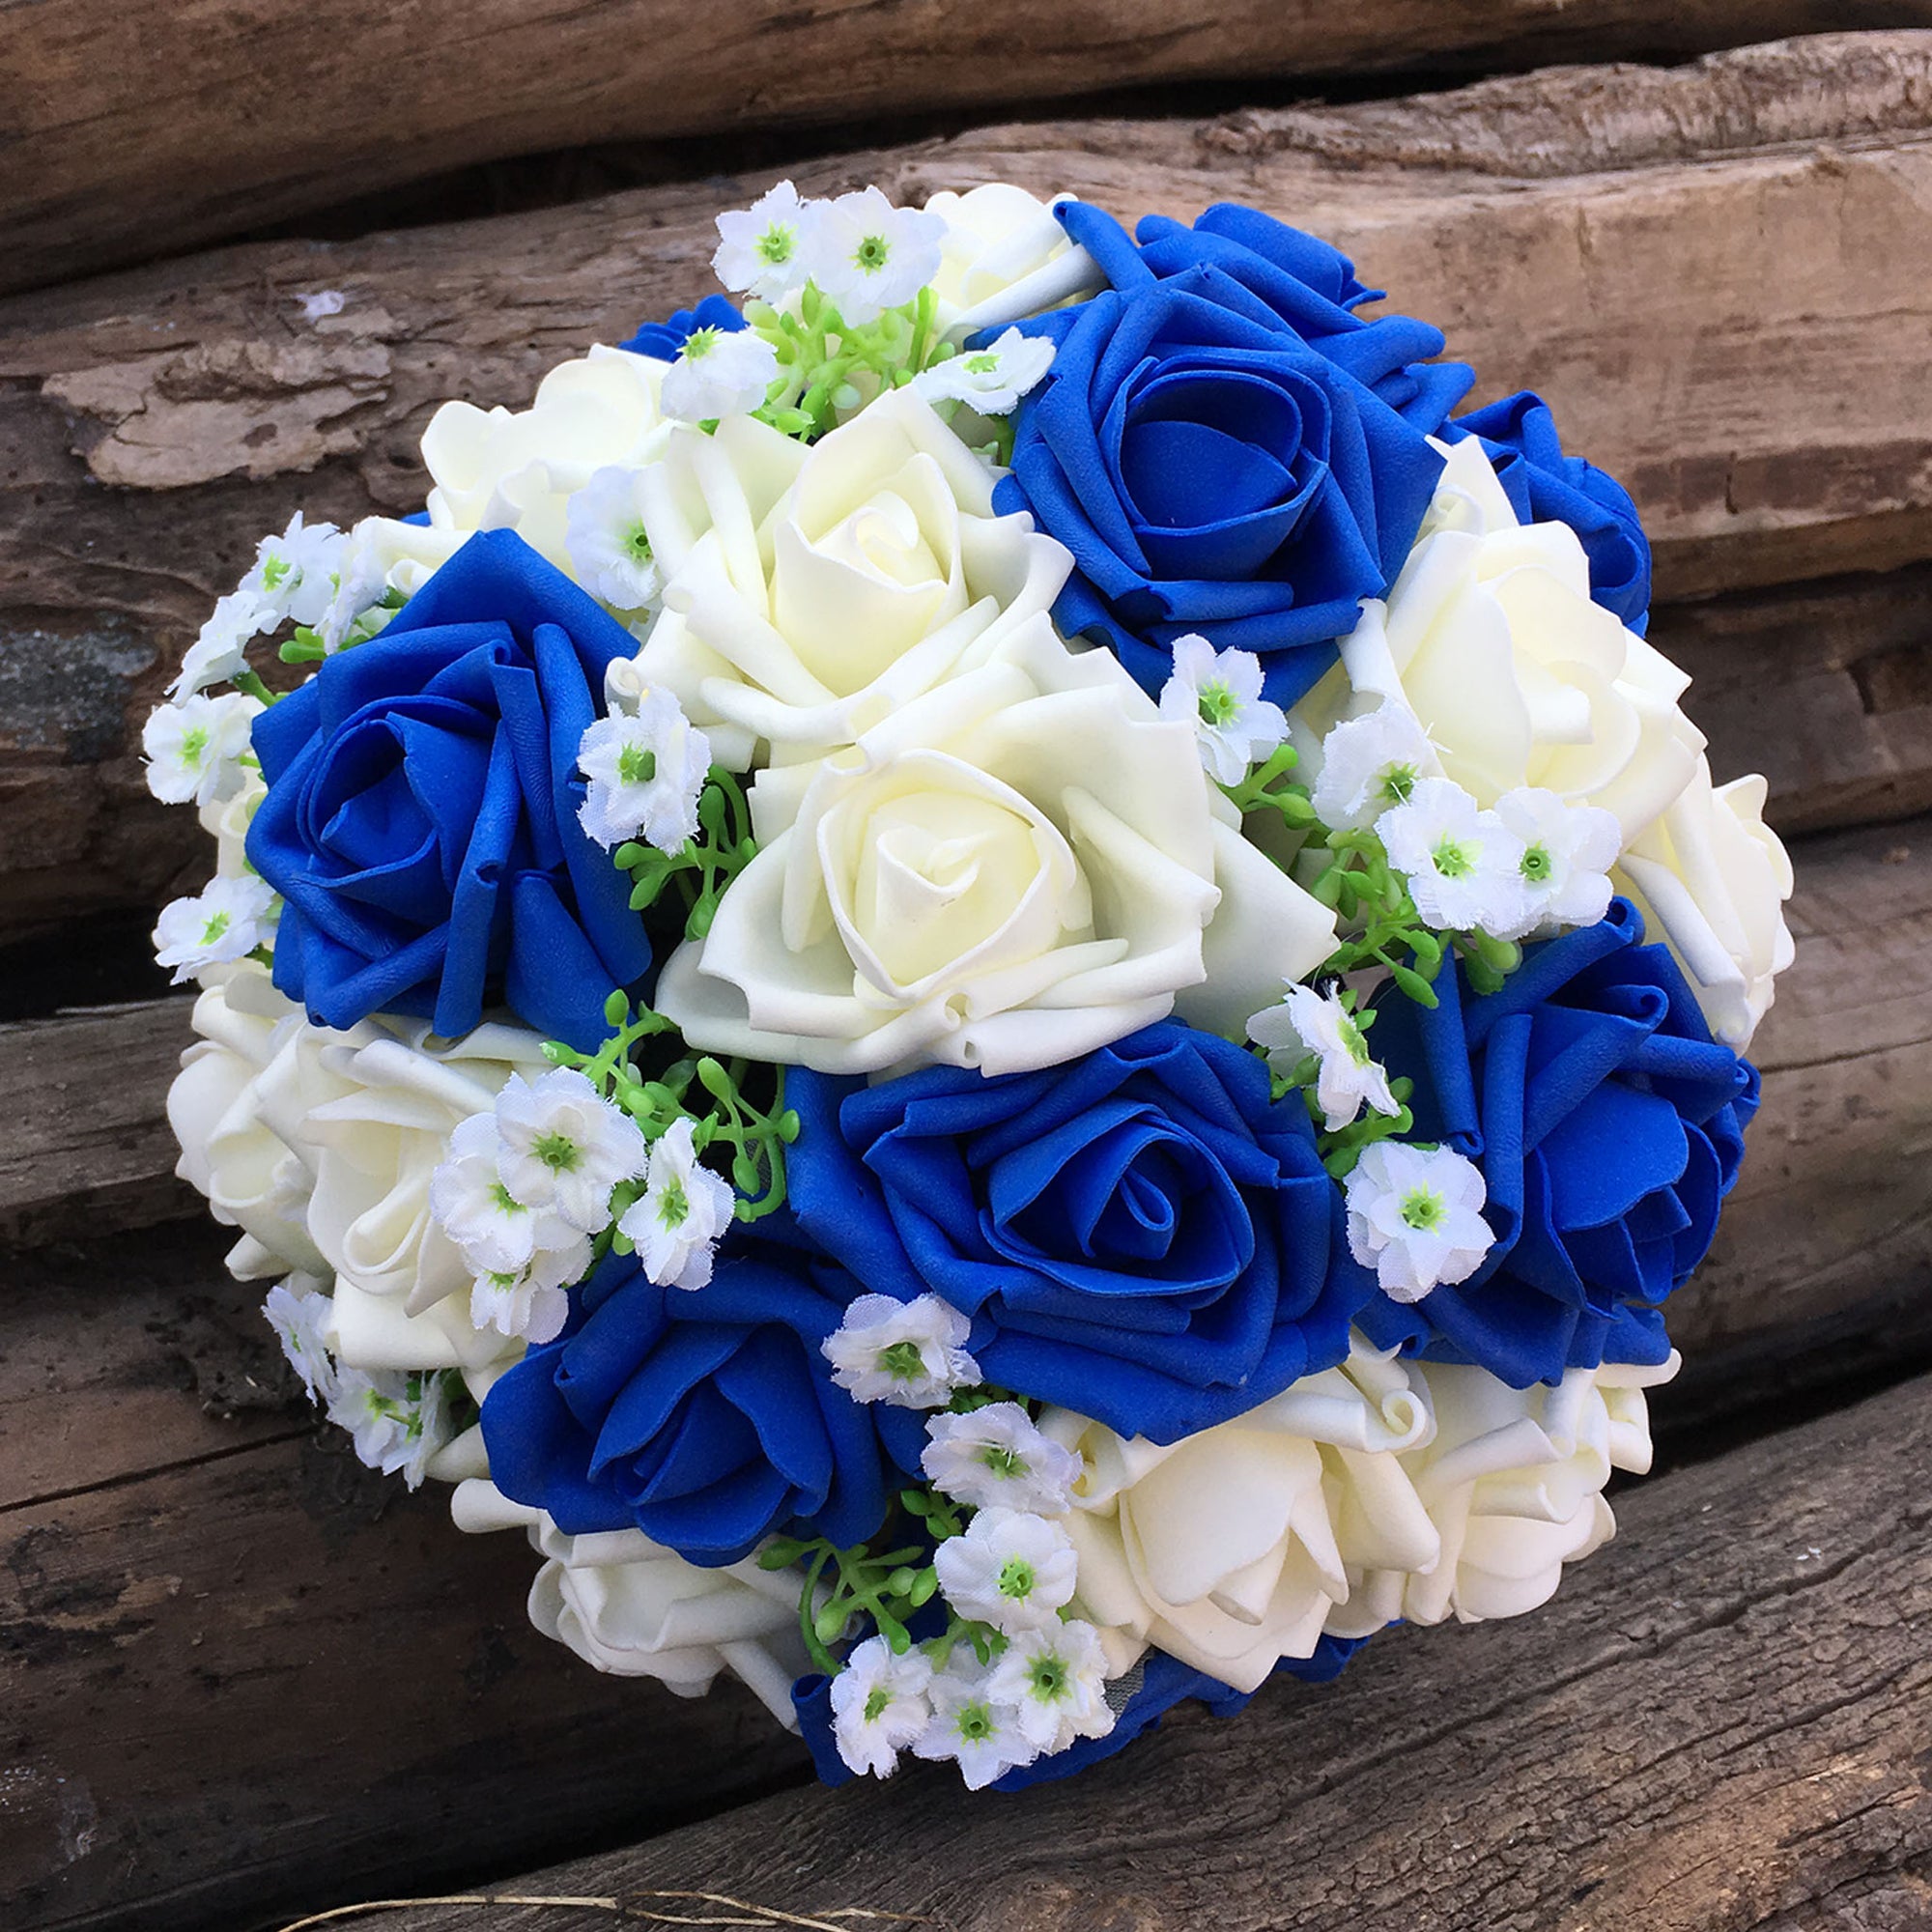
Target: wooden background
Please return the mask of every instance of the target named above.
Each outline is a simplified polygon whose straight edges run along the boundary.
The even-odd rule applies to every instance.
[[[416,1931],[679,1922],[1164,1932],[1166,1928],[1891,1932],[1932,1925],[1932,5],[1812,0],[179,0],[0,6],[0,1923],[26,1928],[251,1928],[355,1899],[447,1890],[592,1896],[624,1910],[428,1905],[368,1921]],[[154,907],[207,867],[191,820],[146,798],[137,729],[209,606],[295,505],[341,521],[420,500],[414,440],[438,398],[521,402],[546,365],[703,291],[711,217],[784,169],[821,192],[875,179],[900,198],[990,177],[1184,216],[1232,195],[1329,235],[1481,369],[1482,396],[1538,386],[1577,446],[1631,485],[1657,542],[1656,640],[1687,666],[1719,775],[1762,768],[1798,867],[1797,959],[1759,1039],[1767,1100],[1717,1254],[1673,1306],[1688,1371],[1654,1402],[1664,1472],[1619,1494],[1620,1536],[1540,1615],[1508,1625],[1390,1634],[1335,1688],[1274,1687],[1231,1724],[1187,1714],[1107,1768],[1016,1805],[926,1772],[830,1795],[744,1694],[695,1703],[592,1673],[526,1625],[531,1557],[516,1538],[469,1539],[316,1432],[174,1163],[161,1101],[187,1026],[144,956]],[[298,298],[327,289],[342,310],[311,324]]]

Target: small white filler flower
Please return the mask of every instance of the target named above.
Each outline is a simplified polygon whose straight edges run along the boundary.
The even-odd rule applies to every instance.
[[[728,212],[715,217],[721,242],[713,257],[714,271],[724,288],[774,303],[805,282],[807,272],[802,250],[805,206],[790,180],[778,183],[747,210]]]
[[[324,1337],[334,1307],[330,1295],[321,1293],[298,1293],[285,1281],[269,1290],[262,1312],[275,1333],[290,1365],[300,1378],[312,1401],[327,1406],[337,1391],[337,1372]]]
[[[1010,327],[985,348],[967,350],[928,368],[915,378],[912,386],[929,402],[958,401],[984,417],[1006,415],[1044,378],[1054,358],[1055,345],[1046,338],[1027,335]]]
[[[1621,853],[1621,828],[1615,815],[1600,808],[1569,804],[1554,793],[1539,787],[1520,787],[1501,795],[1494,809],[1496,817],[1522,845],[1518,871],[1524,900],[1518,929],[1497,936],[1517,940],[1539,930],[1593,925],[1605,916],[1613,893],[1608,873]]]
[[[1284,711],[1262,696],[1264,673],[1256,654],[1230,648],[1217,653],[1206,638],[1191,633],[1177,639],[1173,647],[1174,670],[1160,694],[1159,708],[1164,716],[1192,724],[1204,768],[1224,786],[1238,783],[1252,766],[1270,755],[1288,735]]]
[[[708,736],[691,724],[674,696],[664,687],[654,685],[641,694],[635,716],[617,708],[585,729],[577,759],[589,783],[579,816],[586,835],[608,850],[638,837],[663,852],[675,854],[699,832],[697,805],[712,761]]]
[[[590,1238],[580,1235],[569,1248],[540,1250],[531,1264],[522,1271],[479,1274],[472,1282],[469,1310],[473,1327],[538,1345],[554,1339],[564,1327],[569,1309],[567,1288],[589,1271],[593,1254]]]
[[[1492,811],[1480,810],[1470,794],[1448,779],[1433,778],[1417,781],[1407,802],[1383,812],[1375,825],[1392,865],[1406,875],[1418,914],[1427,924],[1439,931],[1482,931],[1501,938],[1520,929],[1525,903],[1520,868],[1524,846]]]
[[[496,1121],[501,1144],[497,1157],[498,1175],[510,1196],[537,1213],[553,1213],[576,1231],[594,1236],[610,1223],[610,1195],[619,1181],[642,1178],[648,1160],[643,1133],[630,1117],[603,1098],[589,1079],[574,1068],[556,1068],[530,1082],[513,1073],[497,1098]]]
[[[176,899],[162,909],[153,932],[157,963],[172,970],[172,983],[179,984],[206,968],[242,959],[267,942],[277,897],[270,887],[254,874],[214,877],[200,895]]]
[[[566,503],[566,544],[575,575],[591,594],[615,610],[637,612],[654,605],[662,588],[662,578],[643,519],[639,486],[646,472],[638,467],[611,466],[594,470],[583,487],[569,497]]]
[[[1321,743],[1321,769],[1311,789],[1311,804],[1318,819],[1331,830],[1366,830],[1391,808],[1407,803],[1421,780],[1440,774],[1439,762],[1419,722],[1405,706],[1385,699],[1376,711],[1334,726]]]
[[[661,401],[665,415],[693,424],[752,412],[762,405],[780,371],[776,350],[763,336],[749,328],[734,330],[710,327],[698,328],[688,337],[662,383]]]
[[[427,1475],[427,1464],[450,1438],[447,1395],[443,1375],[434,1372],[406,1374],[392,1369],[366,1373],[346,1367],[338,1369],[338,1386],[327,1407],[328,1420],[352,1434],[358,1460],[385,1474],[401,1472],[410,1490],[418,1488]]]
[[[275,606],[245,587],[221,597],[184,658],[181,670],[169,689],[169,696],[177,701],[215,684],[230,682],[246,668],[245,646],[255,636],[274,630],[281,620]]]
[[[845,322],[862,326],[913,299],[939,272],[947,225],[941,217],[919,211],[895,208],[876,185],[832,199],[806,204],[802,228],[803,258],[810,280],[833,300]]]
[[[716,1245],[732,1221],[736,1195],[728,1182],[700,1164],[694,1144],[694,1126],[689,1117],[680,1116],[650,1149],[642,1192],[617,1224],[636,1250],[651,1282],[685,1290],[702,1289],[711,1279]]]
[[[956,1662],[932,1679],[928,1693],[933,1715],[923,1733],[912,1744],[915,1754],[923,1760],[957,1763],[968,1790],[981,1789],[1010,1770],[1033,1762],[1039,1750],[1021,1729],[1017,1708],[992,1695],[990,1672],[970,1662]]]
[[[447,1156],[432,1175],[429,1196],[430,1212],[461,1252],[473,1274],[519,1277],[545,1252],[572,1250],[582,1233],[554,1210],[536,1212],[514,1196],[502,1180],[499,1166],[501,1144],[493,1109],[468,1117],[451,1132]]]
[[[276,626],[286,620],[304,627],[319,624],[333,598],[336,574],[346,539],[331,524],[305,525],[301,511],[297,510],[283,532],[262,538],[254,564],[240,585],[241,592],[252,595],[274,613]]]
[[[876,1635],[856,1646],[830,1687],[835,1739],[842,1761],[855,1773],[884,1777],[895,1771],[900,1750],[915,1744],[925,1732],[934,1716],[926,1694],[934,1674],[930,1660],[917,1645],[902,1656],[895,1654],[886,1638]]]
[[[1416,1303],[1439,1285],[1463,1282],[1479,1268],[1493,1244],[1493,1234],[1481,1212],[1486,1200],[1486,1184],[1480,1167],[1449,1148],[1425,1149],[1397,1142],[1380,1142],[1366,1149],[1345,1182],[1348,1241],[1357,1263],[1376,1269],[1381,1290],[1399,1302]]]
[[[227,801],[242,789],[245,775],[241,760],[249,753],[251,723],[263,708],[258,699],[231,691],[214,697],[198,692],[154,709],[144,725],[142,737],[149,791],[163,803],[206,805]]]
[[[986,1623],[1009,1634],[1057,1624],[1059,1610],[1072,1598],[1078,1560],[1073,1545],[1061,1524],[1034,1514],[996,1506],[978,1511],[964,1532],[940,1544],[933,1558],[940,1588],[951,1606],[962,1617]]]
[[[933,1415],[926,1424],[928,1442],[922,1455],[922,1469],[936,1490],[975,1508],[1001,1506],[1051,1516],[1063,1514],[1071,1506],[1071,1492],[1084,1465],[1076,1454],[1043,1435],[1018,1403],[999,1401],[962,1414],[947,1412]]]
[[[1316,1096],[1324,1113],[1326,1131],[1337,1132],[1356,1120],[1364,1101],[1381,1115],[1393,1117],[1402,1111],[1390,1090],[1386,1069],[1373,1058],[1363,1029],[1336,993],[1323,996],[1306,985],[1290,985],[1283,1002],[1249,1018],[1248,1037],[1266,1049],[1270,1066],[1283,1077],[1291,1077],[1294,1065],[1309,1053],[1319,1058]]]
[[[879,1294],[859,1295],[846,1309],[839,1327],[824,1340],[820,1350],[833,1368],[833,1380],[860,1403],[883,1402],[895,1406],[927,1408],[944,1406],[955,1388],[976,1384],[980,1378],[979,1367],[964,1346],[972,1326],[967,1318],[937,1295],[927,1293],[906,1304]]]
[[[992,1666],[987,1687],[995,1700],[1015,1710],[1020,1732],[1044,1755],[1062,1752],[1081,1738],[1105,1738],[1114,1728],[1117,1714],[1106,1703],[1104,1656],[1097,1633],[1091,1624],[1073,1618],[1014,1635]]]

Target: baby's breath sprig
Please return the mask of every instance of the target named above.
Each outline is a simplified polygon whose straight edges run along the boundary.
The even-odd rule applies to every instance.
[[[1308,786],[1288,778],[1300,761],[1293,746],[1284,743],[1264,762],[1253,767],[1238,783],[1220,787],[1244,817],[1259,812],[1275,812],[1289,831],[1305,832],[1318,827]]]
[[[1421,921],[1402,874],[1391,866],[1382,843],[1373,831],[1328,832],[1325,842],[1330,861],[1312,883],[1313,895],[1361,930],[1344,941],[1320,970],[1321,977],[1338,977],[1378,966],[1387,970],[1401,992],[1430,1009],[1439,1003],[1432,982],[1443,958],[1443,940]]]
[[[862,326],[845,321],[833,299],[809,281],[800,293],[796,314],[757,300],[745,304],[746,322],[772,343],[780,361],[780,379],[756,415],[783,433],[810,442],[837,425],[841,413],[857,408],[867,395],[906,385],[926,367],[953,353],[939,339],[937,292],[929,285],[909,301]]]

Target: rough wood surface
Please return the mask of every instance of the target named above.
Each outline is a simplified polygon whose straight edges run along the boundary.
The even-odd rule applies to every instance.
[[[603,1679],[530,1629],[523,1607],[535,1559],[519,1537],[469,1538],[451,1527],[441,1488],[410,1498],[314,1433],[248,1292],[219,1277],[219,1242],[180,1236],[44,1257],[13,1269],[0,1304],[0,1923],[157,1932],[254,1924],[344,1885],[406,1889],[673,1821],[797,1769],[800,1748],[735,1690],[700,1707],[642,1684]]]
[[[1558,70],[1406,100],[1148,123],[1094,121],[1010,128],[810,165],[798,179],[821,190],[875,178],[903,199],[990,176],[1186,215],[1218,197],[1244,197],[1333,237],[1407,309],[1440,321],[1490,394],[1536,385],[1557,406],[1569,440],[1630,483],[1656,537],[1665,600],[1917,562],[1932,550],[1932,32],[1829,36],[1722,55],[1687,68]],[[762,183],[713,179],[520,216],[324,244],[265,243],[0,302],[0,794],[11,835],[0,854],[0,931],[19,934],[81,912],[156,900],[194,867],[191,832],[144,797],[133,731],[210,606],[294,506],[342,522],[420,500],[415,440],[439,398],[522,402],[547,366],[707,287],[712,214]],[[1922,748],[1923,732],[1884,708],[1923,711],[1900,605],[1848,593],[1833,645],[1856,665],[1883,646],[1900,679],[1842,722],[1836,799],[1879,798]],[[330,288],[347,298],[342,313],[309,325],[298,298]],[[1923,771],[1891,787],[1916,801]]]
[[[1154,10],[1136,0],[1092,0],[1047,9],[996,0],[966,8],[915,0],[799,7],[786,0],[743,0],[697,11],[669,0],[327,0],[297,9],[261,0],[197,0],[131,14],[109,0],[43,0],[14,13],[0,57],[0,287],[26,287],[230,235],[374,189],[486,160],[542,150],[940,110],[979,111],[1138,85],[1317,75],[1346,71],[1530,65],[1540,61],[1678,55],[1828,29],[1932,25],[1925,0],[1390,0],[1370,10],[1279,0],[1190,0]]]
[[[1616,1501],[1621,1533],[1536,1614],[1505,1623],[1384,1634],[1334,1687],[1272,1686],[1232,1721],[1187,1714],[1108,1765],[1021,1800],[964,1796],[950,1771],[919,1765],[891,1780],[781,1794],[637,1846],[504,1884],[503,1891],[619,1898],[647,1915],[702,1892],[799,1916],[745,1923],[856,1922],[832,1914],[874,1910],[952,1932],[1347,1932],[1368,1923],[1439,1932],[1820,1932],[1826,1927],[1902,1932],[1932,1920],[1932,1382],[1917,1381],[1822,1421],[1627,1491]],[[609,1916],[462,1906],[385,1915],[392,1932],[590,1932]]]
[[[8,1107],[0,1130],[0,1246],[21,1247],[118,1227],[139,1227],[199,1211],[199,1197],[173,1174],[178,1151],[163,1106],[168,1082],[187,1033],[187,1005],[180,1000],[148,1002],[82,1014],[0,1026],[0,1089]]]

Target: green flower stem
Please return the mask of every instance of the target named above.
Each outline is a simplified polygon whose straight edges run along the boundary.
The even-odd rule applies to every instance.
[[[279,695],[271,691],[256,671],[244,668],[234,675],[231,681],[235,689],[246,696],[254,697],[267,706],[271,706],[279,701]]]

